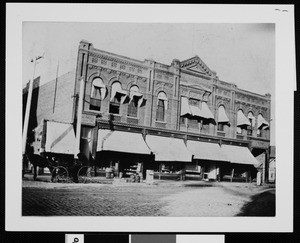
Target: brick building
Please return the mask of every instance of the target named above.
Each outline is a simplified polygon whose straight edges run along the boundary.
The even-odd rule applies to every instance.
[[[167,172],[171,174],[183,169],[189,174],[202,179],[222,180],[236,178],[247,179],[256,177],[256,169],[261,162],[263,170],[268,159],[270,139],[269,123],[270,119],[270,94],[262,95],[239,89],[235,84],[219,80],[215,71],[211,70],[198,56],[182,61],[175,59],[168,65],[149,60],[141,61],[96,49],[88,41],[81,41],[79,45],[76,69],[42,86],[36,85],[33,94],[33,103],[29,130],[35,129],[42,120],[52,126],[52,140],[51,145],[44,151],[56,153],[54,147],[65,139],[64,143],[75,143],[78,106],[81,80],[84,79],[84,94],[81,120],[80,151],[86,155],[87,159],[94,159],[98,168],[114,167],[116,174],[120,172],[126,173],[133,169],[144,173],[148,169],[162,173]],[[67,129],[70,134],[68,139],[61,126],[73,125],[75,129]],[[69,154],[76,153],[76,144],[74,150],[70,150]],[[26,98],[26,88],[22,96]]]

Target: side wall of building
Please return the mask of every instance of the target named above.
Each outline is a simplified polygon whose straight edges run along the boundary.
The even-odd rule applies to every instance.
[[[74,101],[76,100],[73,95],[74,94],[75,76],[75,71],[71,71],[59,77],[58,78],[40,86],[34,87],[32,97],[31,111],[30,120],[30,124],[34,127],[29,127],[29,130],[34,128],[40,123],[42,119],[50,120],[54,120],[58,122],[69,123],[73,123],[73,113]],[[23,111],[26,107],[27,92],[25,88],[23,95]]]
[[[74,92],[74,88],[75,72],[73,71],[58,77],[57,84],[56,86],[56,80],[53,80],[41,87],[39,92],[39,96],[38,100],[40,104],[37,110],[37,118],[39,122],[42,118],[46,119],[53,120],[60,122],[71,123],[73,122],[73,109],[75,97],[73,96]]]

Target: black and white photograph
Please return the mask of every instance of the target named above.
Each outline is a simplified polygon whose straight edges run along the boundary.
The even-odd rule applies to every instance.
[[[258,20],[247,21],[243,19],[231,21],[202,21],[178,21],[127,21],[96,18],[58,19],[50,20],[46,18],[29,18],[22,21],[20,59],[19,80],[14,85],[21,97],[14,97],[21,101],[17,110],[19,120],[17,157],[14,161],[18,168],[17,172],[7,174],[18,178],[20,203],[18,208],[22,220],[45,220],[52,224],[57,218],[77,221],[82,217],[100,222],[96,227],[107,229],[106,224],[125,231],[139,224],[145,232],[149,220],[170,230],[167,222],[176,221],[174,230],[178,230],[180,222],[193,221],[202,223],[237,219],[250,225],[257,219],[275,221],[282,213],[280,209],[280,170],[277,156],[283,141],[276,129],[281,123],[277,106],[282,104],[285,93],[278,93],[278,53],[283,52],[278,47],[278,30],[283,28],[275,21]],[[294,80],[280,81],[290,87]],[[183,226],[183,231],[195,230]],[[99,4],[96,9],[101,13]],[[152,225],[149,229],[157,229]]]

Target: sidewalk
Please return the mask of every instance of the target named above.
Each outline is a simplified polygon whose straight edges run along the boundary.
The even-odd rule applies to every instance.
[[[70,185],[82,186],[87,185],[100,185],[102,184],[107,185],[107,184],[115,186],[133,186],[131,187],[140,186],[150,186],[157,187],[155,186],[164,187],[183,187],[187,189],[191,189],[213,187],[220,187],[226,190],[231,192],[238,191],[239,193],[243,193],[243,189],[245,189],[249,192],[256,191],[262,192],[270,188],[275,188],[275,184],[269,184],[258,186],[254,183],[234,182],[212,182],[202,181],[188,180],[182,181],[166,180],[162,180],[154,179],[153,183],[151,184],[146,183],[146,179],[139,183],[132,182],[126,182],[124,179],[116,178],[107,179],[106,177],[97,177],[93,183],[76,183],[72,182],[68,183],[51,183],[51,175],[38,175],[36,182],[33,179],[33,174],[25,174],[23,180],[23,187],[48,187],[52,184],[53,186],[58,187]]]

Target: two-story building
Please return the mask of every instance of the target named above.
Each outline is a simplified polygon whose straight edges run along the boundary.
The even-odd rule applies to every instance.
[[[34,89],[36,104],[32,118],[36,121],[29,124],[39,124],[43,118],[48,124],[50,138],[45,152],[66,152],[61,147],[73,144],[74,150],[69,149],[68,154],[84,153],[88,159],[93,158],[98,168],[114,167],[116,175],[120,172],[126,173],[133,168],[145,173],[148,168],[161,173],[175,173],[183,169],[197,178],[219,180],[236,178],[247,179],[256,177],[256,167],[268,160],[270,137],[269,125],[270,117],[270,94],[262,95],[239,89],[235,84],[222,81],[218,78],[216,72],[212,70],[197,56],[182,61],[175,59],[168,65],[151,60],[141,61],[97,49],[87,41],[81,41],[79,46],[76,69],[46,84]],[[80,131],[80,145],[76,149],[75,137],[78,138],[76,131]],[[79,94],[81,82],[83,83],[83,94]],[[82,106],[82,111],[77,108]]]

